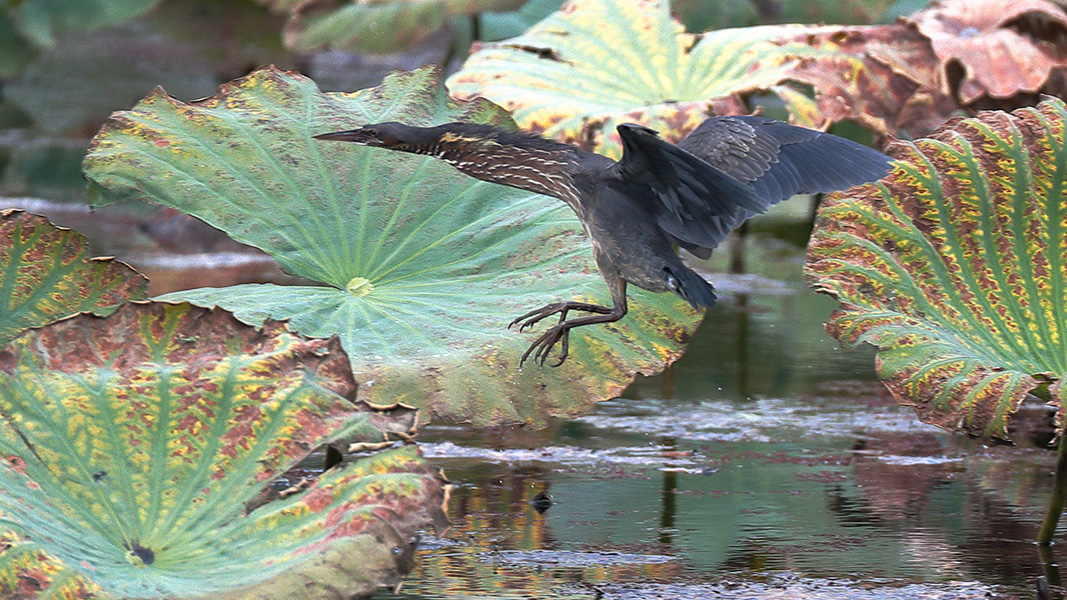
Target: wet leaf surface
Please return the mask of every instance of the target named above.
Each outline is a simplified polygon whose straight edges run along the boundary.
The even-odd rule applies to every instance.
[[[896,147],[897,166],[885,180],[836,195],[821,208],[809,251],[807,272],[816,289],[839,298],[841,306],[827,326],[831,334],[848,343],[869,342],[881,350],[876,361],[881,378],[901,403],[915,406],[922,420],[952,430],[1007,439],[1009,418],[1030,391],[1042,382],[1053,382],[1050,392],[1062,415],[1066,405],[1060,381],[1067,369],[1062,337],[1066,325],[1063,299],[1067,293],[1067,259],[1064,172],[1067,166],[1064,132],[1067,110],[1061,100],[1050,100],[1035,109],[1021,109],[1013,113],[987,112],[974,119],[954,121],[930,139]]]
[[[431,158],[311,139],[312,135],[390,119],[423,124],[463,120],[509,124],[507,114],[488,102],[455,103],[448,98],[432,70],[394,74],[380,87],[349,94],[321,93],[309,79],[267,68],[225,86],[218,96],[186,105],[158,91],[129,112],[117,113],[95,141],[85,166],[96,204],[141,198],[190,213],[275,257],[288,273],[319,282],[321,286],[245,285],[174,293],[164,298],[225,307],[247,323],[286,318],[299,333],[319,337],[339,334],[362,384],[362,398],[381,403],[404,402],[431,407],[437,414],[478,423],[527,422],[541,425],[551,416],[573,415],[619,393],[637,372],[656,373],[679,355],[699,318],[683,300],[667,294],[634,293],[628,318],[611,327],[592,327],[572,337],[571,358],[560,369],[516,368],[531,335],[505,329],[512,318],[548,302],[566,298],[605,302],[610,300],[578,221],[566,206],[556,200],[474,180]]]
[[[125,264],[111,259],[92,258],[83,235],[71,230],[56,227],[42,217],[18,210],[0,210],[0,346],[6,345],[20,332],[28,328],[41,326],[81,311],[90,311],[96,314],[106,314],[122,301],[143,299],[148,281]]]
[[[483,96],[509,109],[522,128],[543,132],[545,136],[579,144],[614,157],[621,154],[621,145],[614,127],[621,122],[637,122],[659,130],[666,139],[676,141],[712,114],[734,114],[748,112],[744,99],[750,94],[767,93],[780,97],[797,123],[820,128],[851,114],[849,100],[854,97],[848,78],[863,67],[857,58],[799,41],[781,43],[778,38],[800,31],[790,26],[718,30],[696,35],[683,32],[682,25],[671,17],[667,2],[660,0],[574,0],[518,37],[480,47],[449,81],[449,87],[461,98]],[[802,90],[803,85],[815,86],[814,96]]]
[[[0,553],[0,569],[19,570],[17,558],[27,551],[46,552],[54,586],[87,580],[107,597],[188,597],[193,596],[279,598],[298,580],[311,598],[327,597],[338,588],[364,593],[395,583],[411,564],[399,562],[416,528],[444,523],[445,482],[409,447],[388,450],[334,466],[314,481],[271,502],[253,502],[274,479],[323,444],[396,439],[389,429],[410,430],[414,422],[408,411],[380,410],[354,401],[356,387],[339,341],[302,339],[274,321],[257,330],[242,324],[225,311],[182,304],[127,304],[105,318],[84,314],[23,334],[0,353],[0,448],[6,457],[0,475],[0,513],[23,541]],[[355,551],[366,559],[342,569],[332,567]],[[258,584],[248,595],[234,589]]]

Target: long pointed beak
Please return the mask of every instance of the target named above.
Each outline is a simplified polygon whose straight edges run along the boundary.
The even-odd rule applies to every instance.
[[[351,130],[325,133],[312,136],[315,139],[322,140],[341,141],[345,141],[361,143],[366,143],[374,139],[373,136],[361,129]]]

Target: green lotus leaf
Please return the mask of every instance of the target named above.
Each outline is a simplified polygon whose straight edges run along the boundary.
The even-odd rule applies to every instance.
[[[85,238],[77,232],[52,225],[45,218],[18,210],[0,211],[0,346],[5,345],[23,330],[43,325],[81,311],[105,314],[121,302],[144,298],[148,281],[125,264],[111,259],[92,258]]]
[[[107,318],[84,314],[24,333],[0,353],[0,447],[5,458],[0,474],[0,513],[13,543],[0,551],[0,586],[19,585],[9,575],[24,557],[43,553],[52,585],[98,588],[102,597],[268,597],[296,577],[313,589],[332,589],[340,582],[317,577],[322,565],[334,563],[337,546],[368,558],[352,567],[351,594],[368,593],[410,568],[397,562],[397,543],[419,527],[443,523],[444,481],[419,458],[413,446],[391,450],[330,468],[313,482],[299,482],[285,494],[271,494],[279,476],[321,445],[339,440],[385,440],[389,435],[373,408],[353,401],[357,388],[338,340],[309,339],[290,333],[282,323],[267,322],[260,331],[243,324],[224,311],[183,304],[127,303]],[[301,597],[330,597],[326,591]]]
[[[274,0],[279,8],[288,8],[291,12],[284,34],[285,45],[291,50],[304,52],[325,48],[382,53],[395,52],[407,49],[423,41],[440,29],[454,16],[475,14],[492,11],[508,11],[519,7],[524,0],[348,0],[332,0],[303,3],[295,6],[288,0]]]
[[[849,114],[837,105],[853,95],[838,89],[844,80],[829,82],[847,70],[851,79],[864,67],[859,60],[827,47],[817,48],[802,42],[781,42],[777,39],[799,29],[787,26],[719,30],[697,35],[684,33],[682,25],[671,17],[667,0],[574,0],[518,37],[482,46],[447,83],[457,98],[485,97],[510,110],[519,126],[614,156],[621,156],[621,144],[614,126],[624,122],[638,122],[658,130],[674,142],[712,114],[748,112],[743,97],[766,92],[779,96],[799,124],[822,127]],[[815,86],[815,95],[807,94],[798,84]]]
[[[317,286],[246,285],[172,293],[163,298],[224,307],[249,324],[284,318],[301,334],[318,337],[339,334],[361,384],[362,398],[379,403],[406,402],[461,421],[544,423],[548,417],[575,414],[619,393],[637,372],[655,373],[678,356],[699,318],[683,300],[670,295],[633,293],[628,318],[610,327],[588,327],[572,336],[571,357],[560,369],[517,368],[532,335],[505,329],[512,318],[557,299],[610,302],[577,217],[560,201],[468,178],[436,159],[349,144],[311,140],[313,134],[352,128],[369,122],[396,120],[422,125],[462,120],[513,126],[505,112],[483,99],[464,104],[450,101],[433,69],[393,74],[379,87],[349,94],[320,92],[309,79],[267,68],[225,86],[217,97],[186,105],[157,91],[132,110],[116,114],[97,137],[84,166],[96,204],[136,198],[164,204],[193,215],[274,256],[289,273],[321,283]]]
[[[821,208],[805,270],[816,289],[839,298],[841,306],[826,327],[833,336],[851,343],[866,341],[879,348],[877,367],[881,378],[899,402],[915,407],[921,419],[947,429],[1007,439],[1008,420],[1030,390],[1048,382],[1062,428],[1066,400],[1061,382],[1067,367],[1063,336],[1067,328],[1067,195],[1067,145],[1064,138],[1067,109],[1061,100],[1049,100],[1034,109],[981,113],[977,118],[952,121],[932,137],[895,147],[896,167],[886,179],[836,195]]]
[[[82,28],[93,28],[123,22],[150,11],[160,0],[5,0],[3,8],[10,12],[19,31],[39,46],[51,46],[55,41],[56,29],[75,27]]]
[[[515,10],[504,12],[488,12],[478,15],[479,39],[485,41],[495,41],[518,36],[532,26],[560,8],[565,0],[527,0]]]
[[[671,0],[672,11],[686,26],[689,31],[700,31],[732,27],[753,26],[762,23],[811,23],[848,24],[869,24],[878,21],[896,0],[778,0],[774,2],[753,2],[749,0],[728,1],[716,0]]]

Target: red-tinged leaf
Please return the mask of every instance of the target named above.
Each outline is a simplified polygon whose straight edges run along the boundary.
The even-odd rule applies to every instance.
[[[1021,94],[1033,94],[1043,90],[1055,71],[1067,70],[1067,49],[1061,41],[1067,33],[1067,15],[1062,7],[1051,0],[942,0],[904,20],[929,40],[936,56],[940,79],[965,104],[973,104],[981,98],[1006,99]]]
[[[0,346],[6,345],[22,330],[47,324],[77,312],[90,311],[96,314],[107,314],[123,301],[144,299],[148,281],[125,264],[111,259],[92,258],[85,238],[77,232],[52,225],[45,218],[18,210],[0,211]]]
[[[417,528],[447,523],[442,507],[448,487],[441,476],[422,462],[414,447],[391,449],[328,470],[312,482],[287,482],[288,492],[271,494],[281,476],[316,448],[328,443],[375,442],[410,436],[415,417],[396,407],[384,411],[353,400],[357,389],[338,339],[306,339],[273,321],[255,330],[224,311],[183,304],[125,304],[107,318],[83,314],[25,333],[0,352],[0,514],[29,551],[38,552],[56,579],[100,590],[102,597],[232,597],[283,598],[286,580],[306,583],[309,598],[325,597],[342,582],[318,571],[323,562],[336,563],[338,548],[369,557],[345,569],[350,593],[370,593],[381,585],[393,586],[409,566],[397,558],[407,551],[407,539]],[[5,553],[0,555],[0,577],[5,571]]]
[[[1067,371],[1064,335],[1067,330],[1067,147],[1064,134],[1067,108],[1061,100],[1048,100],[1035,109],[981,113],[978,118],[952,121],[929,139],[899,144],[892,152],[899,162],[892,173],[880,182],[835,195],[822,207],[809,249],[807,274],[817,290],[836,296],[842,304],[827,327],[831,334],[848,343],[869,342],[880,349],[876,365],[883,380],[899,402],[916,407],[922,420],[952,430],[1007,439],[1009,418],[1030,391],[1044,382],[1060,382]],[[1062,430],[1065,405],[1060,383],[1052,386],[1053,402],[1059,407]]]

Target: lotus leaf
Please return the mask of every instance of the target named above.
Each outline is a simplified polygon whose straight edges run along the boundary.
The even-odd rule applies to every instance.
[[[806,43],[814,47],[835,51],[845,59],[801,64],[797,69],[822,87],[833,90],[843,100],[830,112],[842,118],[851,118],[874,132],[909,139],[929,135],[960,109],[956,99],[942,90],[938,81],[936,61],[928,40],[911,27],[899,23],[865,26],[827,26],[783,28],[779,43]],[[863,68],[852,68],[855,59],[863,60]],[[848,82],[838,85],[837,80],[844,75]]]
[[[895,0],[776,0],[772,2],[745,0],[671,0],[671,11],[684,23],[689,31],[700,31],[774,23],[797,23],[868,24],[878,21]]]
[[[832,48],[863,61],[864,69],[849,70],[842,63],[836,71],[855,77],[844,96],[855,120],[876,131],[910,139],[928,135],[962,108],[1010,108],[1031,104],[1037,92],[1062,97],[1067,91],[1067,54],[1056,41],[1067,34],[1067,12],[1049,0],[1029,0],[1007,3],[996,0],[954,0],[932,3],[928,8],[889,24],[865,26],[823,26],[783,30],[779,43],[806,43],[819,48]],[[826,65],[811,65],[822,70]]]
[[[779,96],[797,123],[818,128],[852,115],[838,104],[854,96],[847,81],[864,67],[858,59],[828,48],[817,48],[799,41],[780,43],[777,38],[799,31],[789,26],[730,29],[697,34],[684,33],[681,24],[670,17],[667,0],[573,0],[519,37],[482,46],[449,81],[449,86],[459,98],[485,97],[509,109],[521,127],[618,157],[622,147],[614,126],[624,122],[638,122],[660,131],[667,140],[676,141],[710,115],[748,112],[743,97],[766,92]],[[808,85],[815,87],[814,97],[801,88]]]
[[[604,302],[609,297],[576,217],[557,200],[471,179],[436,159],[372,148],[313,140],[311,135],[395,119],[419,126],[458,120],[511,124],[505,112],[486,101],[452,102],[432,69],[391,75],[380,87],[348,94],[320,92],[308,78],[267,68],[229,84],[215,97],[186,105],[157,90],[131,111],[116,113],[95,140],[84,166],[96,204],[136,198],[164,204],[196,216],[275,257],[287,272],[319,283],[314,286],[249,285],[178,292],[164,298],[225,307],[247,323],[257,324],[268,318],[287,319],[295,330],[315,338],[339,334],[361,383],[361,397],[381,404],[398,401],[431,406],[436,413],[479,423],[525,421],[542,425],[548,417],[576,414],[596,401],[616,396],[637,372],[655,373],[678,356],[699,318],[680,298],[639,292],[632,295],[630,315],[616,326],[587,329],[571,343],[571,360],[558,369],[516,369],[530,336],[504,328],[512,318],[555,299]]]
[[[151,10],[160,0],[3,0],[0,7],[10,13],[17,28],[21,34],[41,46],[51,46],[55,41],[56,30],[67,27],[92,28],[121,22],[132,18]]]
[[[527,0],[514,11],[485,13],[478,16],[479,22],[479,39],[486,41],[495,41],[520,35],[527,29],[560,8],[565,0]]]
[[[382,53],[401,51],[420,43],[447,24],[450,18],[457,15],[472,15],[492,11],[509,11],[519,7],[524,0],[342,0],[318,0],[294,5],[290,0],[273,0],[276,9],[288,9],[291,15],[284,32],[285,45],[293,51],[306,51],[329,48]]]
[[[1061,43],[1049,43],[1048,40],[1062,39],[1067,33],[1067,12],[1051,0],[1017,0],[1007,3],[996,0],[942,0],[905,20],[928,39],[936,57],[940,80],[944,86],[959,86],[951,91],[964,104],[972,104],[983,96],[999,99],[1038,92],[1044,88],[1054,70],[1062,72],[1067,68],[1067,53]],[[958,76],[950,73],[952,68],[963,70]]]
[[[441,508],[447,488],[411,447],[389,450],[328,469],[316,481],[300,483],[274,499],[262,499],[281,474],[322,444],[338,440],[385,440],[390,418],[354,400],[356,385],[338,340],[303,339],[275,321],[253,330],[220,309],[204,309],[187,304],[127,303],[107,318],[83,314],[23,334],[0,353],[0,446],[5,458],[0,474],[0,512],[9,531],[0,545],[0,590],[9,598],[26,572],[13,576],[26,556],[42,558],[32,580],[67,589],[98,589],[102,597],[282,597],[294,578],[306,583],[309,598],[326,597],[340,585],[351,594],[368,593],[384,582],[391,584],[411,566],[399,561],[415,528],[446,522]],[[337,547],[366,558],[343,569],[358,579],[346,583],[323,574],[323,567],[338,563]]]
[[[91,258],[86,239],[75,231],[54,226],[42,217],[17,210],[0,211],[0,336],[0,346],[5,345],[24,329],[43,325],[81,311],[91,311],[97,314],[105,314],[124,301],[144,298],[147,280],[123,263],[111,259]]]
[[[899,161],[893,172],[881,181],[835,195],[821,208],[809,249],[807,273],[816,289],[839,298],[841,306],[826,327],[833,336],[850,343],[865,341],[878,347],[877,366],[880,377],[899,402],[915,407],[921,419],[947,429],[1007,439],[1008,419],[1031,390],[1048,383],[1062,431],[1066,404],[1062,379],[1067,369],[1063,337],[1067,327],[1067,195],[1067,147],[1064,136],[1067,107],[1058,99],[1012,113],[986,112],[973,119],[955,120],[929,138],[899,145],[890,151]]]

